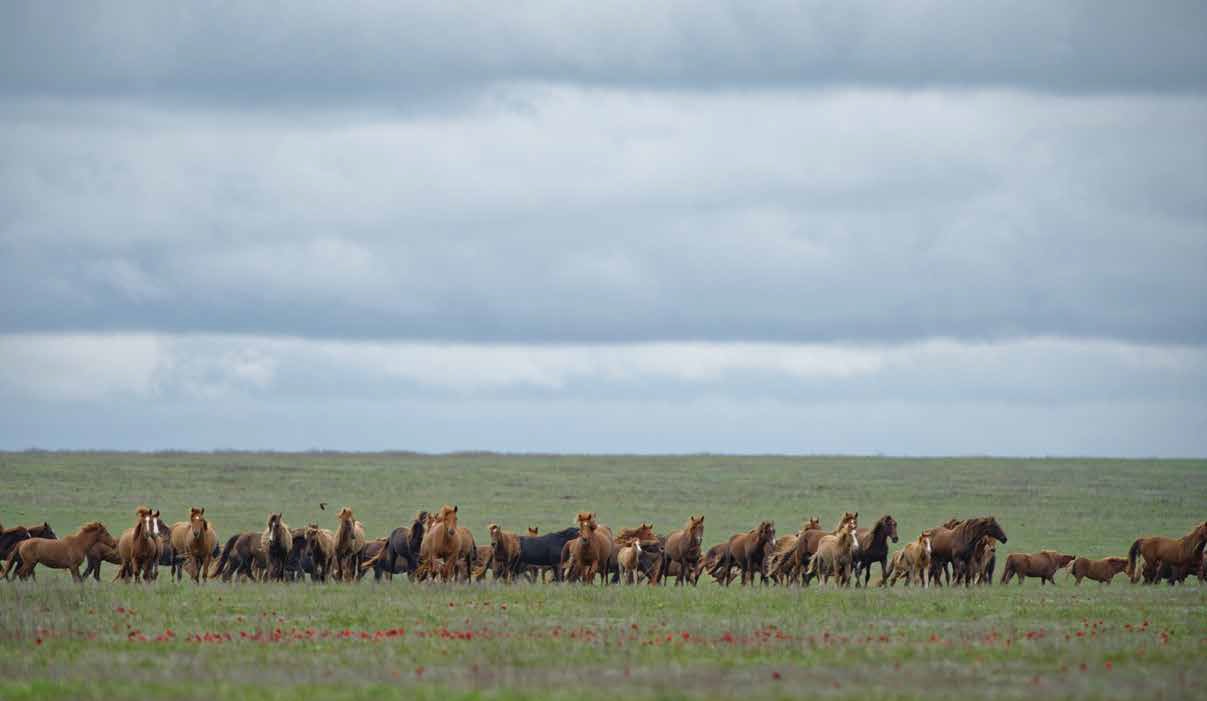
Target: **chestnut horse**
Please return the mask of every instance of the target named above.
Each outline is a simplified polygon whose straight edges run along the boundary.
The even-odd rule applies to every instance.
[[[266,581],[284,581],[286,565],[289,559],[292,548],[293,540],[289,527],[282,519],[282,513],[271,513],[268,519],[266,529],[261,536],[261,547],[267,558],[267,565]]]
[[[804,555],[806,533],[810,531],[818,531],[817,539],[822,535],[819,517],[814,516],[802,524],[801,529],[796,533],[777,539],[766,568],[768,577],[779,584],[788,584],[795,580],[799,581],[803,569],[800,558]],[[838,531],[841,525],[833,532]]]
[[[727,586],[733,581],[730,571],[731,566],[737,566],[741,573],[741,583],[744,587],[747,583],[754,584],[755,573],[761,573],[763,569],[763,562],[766,552],[766,545],[775,539],[774,523],[770,521],[762,521],[756,527],[745,533],[736,534],[729,539],[727,562],[722,563],[724,579],[723,583]]]
[[[1126,571],[1131,581],[1135,583],[1139,576],[1136,566],[1137,556],[1143,557],[1145,569],[1160,570],[1161,565],[1166,565],[1172,568],[1181,568],[1192,569],[1197,572],[1201,564],[1195,560],[1196,551],[1201,561],[1202,546],[1207,539],[1207,521],[1195,526],[1190,533],[1179,539],[1158,536],[1138,538],[1132,545],[1128,553],[1128,566]]]
[[[335,555],[336,561],[336,579],[347,582],[354,581],[359,570],[365,543],[365,537],[363,525],[354,518],[352,510],[346,506],[338,512],[339,527],[336,533]]]
[[[520,547],[519,536],[513,533],[504,531],[495,523],[491,523],[488,527],[491,543],[489,557],[494,566],[494,576],[508,581],[512,581],[517,571],[517,566],[520,555]],[[484,574],[487,563],[479,562]]]
[[[1012,553],[1007,557],[1003,571],[1002,584],[1006,584],[1013,576],[1017,576],[1020,586],[1026,577],[1037,577],[1041,579],[1041,584],[1048,583],[1055,584],[1054,576],[1056,572],[1070,564],[1076,559],[1075,555],[1063,554],[1050,550],[1045,550],[1034,554]]]
[[[1079,557],[1072,563],[1071,574],[1075,580],[1075,584],[1079,585],[1083,578],[1088,578],[1108,585],[1115,576],[1126,570],[1128,561],[1122,557],[1109,557],[1095,561],[1084,557]]]
[[[863,574],[863,585],[866,587],[870,579],[870,569],[872,564],[877,562],[881,565],[882,580],[885,576],[889,550],[888,543],[889,538],[894,543],[898,543],[897,523],[891,515],[883,515],[871,529],[857,529],[855,534],[860,547],[854,554],[855,580],[856,585],[860,585],[859,574]]]
[[[667,536],[664,551],[664,558],[663,569],[668,569],[669,563],[676,563],[679,567],[675,585],[682,585],[689,576],[689,571],[694,570],[700,559],[701,553],[700,549],[703,532],[704,515],[690,517],[682,529],[673,531]]]
[[[115,578],[125,580],[131,578],[136,582],[141,580],[148,581],[154,579],[162,548],[159,526],[159,511],[142,506],[136,510],[137,518],[136,524],[122,533],[118,541],[117,551],[121,562],[119,570]]]
[[[579,528],[579,537],[575,540],[570,541],[571,570],[572,578],[580,578],[586,584],[592,584],[596,575],[601,575],[604,585],[608,584],[608,570],[614,545],[611,529],[598,523],[594,512],[580,512],[577,517]]]
[[[433,515],[429,515],[429,522],[423,537],[420,550],[420,566],[438,572],[443,581],[448,581],[460,575],[463,567],[464,577],[469,578],[477,553],[472,535],[465,529],[457,526],[458,507],[445,504]],[[436,571],[437,559],[443,563]]]
[[[177,582],[182,578],[184,568],[191,564],[192,570],[190,574],[194,582],[198,583],[208,581],[211,563],[218,540],[216,532],[205,516],[205,508],[191,507],[188,522],[178,522],[172,525],[170,537],[171,544],[177,555],[177,560],[173,567],[173,573]]]
[[[101,522],[91,522],[83,525],[77,533],[58,539],[31,538],[21,541],[10,553],[5,564],[5,577],[10,579],[15,568],[19,579],[25,579],[34,575],[34,569],[39,563],[54,569],[69,569],[75,582],[83,582],[78,568],[94,544],[101,541],[112,548],[118,544]],[[21,560],[19,566],[13,565],[17,559]]]

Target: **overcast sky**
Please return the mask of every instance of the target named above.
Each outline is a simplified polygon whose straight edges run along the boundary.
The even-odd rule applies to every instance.
[[[924,3],[333,3],[2,3],[0,18],[0,448],[490,449],[512,451],[1207,456],[1207,4],[1199,2]]]

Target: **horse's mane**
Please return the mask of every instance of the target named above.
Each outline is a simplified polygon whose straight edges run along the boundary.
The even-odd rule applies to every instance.
[[[97,520],[83,524],[80,529],[73,535],[77,537],[81,536],[88,532],[100,530],[104,528],[103,524]]]

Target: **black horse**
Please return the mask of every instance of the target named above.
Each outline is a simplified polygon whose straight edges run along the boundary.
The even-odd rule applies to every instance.
[[[387,539],[386,545],[378,555],[362,564],[362,569],[373,568],[375,580],[380,581],[384,575],[411,574],[418,568],[420,548],[425,530],[428,512],[422,511],[417,514],[410,527],[401,526],[393,530]]]
[[[571,527],[560,531],[532,537],[525,537],[520,539],[520,555],[516,566],[520,568],[527,568],[532,567],[541,568],[548,567],[553,569],[555,581],[560,581],[561,577],[560,567],[562,559],[563,548],[570,541],[578,537],[581,530],[577,527]]]

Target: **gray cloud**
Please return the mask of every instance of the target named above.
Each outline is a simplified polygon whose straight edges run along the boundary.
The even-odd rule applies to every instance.
[[[1144,6],[1126,2],[996,3],[798,3],[613,3],[579,7],[542,3],[348,3],[294,2],[281,6],[194,2],[184,7],[150,3],[51,5],[38,2],[11,2],[0,8],[0,91],[25,95],[146,96],[245,102],[363,100],[405,104],[437,94],[477,89],[501,81],[546,81],[613,86],[702,89],[742,86],[1005,87],[1057,92],[1201,92],[1207,84],[1207,52],[1202,41],[1207,12],[1201,2],[1167,2]]]
[[[0,307],[0,329],[267,333],[299,336],[545,342],[606,342],[669,339],[892,342],[932,337],[1007,338],[1047,335],[1116,338],[1142,342],[1203,343],[1206,331],[1207,212],[1207,99],[1196,97],[1038,97],[1015,93],[728,93],[689,95],[528,86],[505,90],[473,110],[439,118],[392,118],[365,112],[300,124],[237,111],[182,112],[123,102],[85,107],[53,101],[17,101],[0,122],[0,252],[0,293],[21,303]]]

